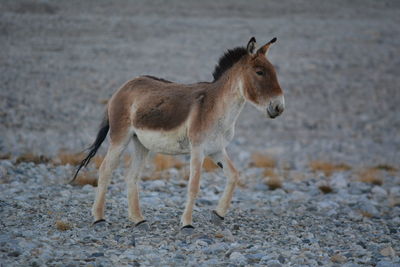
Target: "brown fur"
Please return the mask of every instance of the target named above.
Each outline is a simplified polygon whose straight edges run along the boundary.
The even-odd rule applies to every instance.
[[[276,77],[276,73],[271,63],[261,54],[245,56],[219,79],[213,83],[204,82],[186,85],[175,83],[150,76],[143,76],[129,81],[111,98],[109,106],[110,130],[111,139],[117,141],[125,134],[127,128],[132,124],[135,128],[144,129],[169,131],[181,126],[193,111],[193,123],[189,130],[196,139],[197,133],[208,129],[216,114],[217,101],[222,96],[233,92],[225,92],[231,88],[225,83],[233,72],[242,72],[246,78],[244,81],[245,97],[256,104],[264,104],[271,98],[283,94]],[[131,116],[130,114],[132,104],[136,110]],[[263,71],[264,75],[258,75],[256,71]]]
[[[247,59],[248,62],[244,64],[251,66],[242,70],[248,78],[245,82],[245,87],[248,89],[244,92],[249,100],[256,104],[264,104],[269,99],[282,94],[282,89],[281,89],[277,79],[275,70],[272,64],[268,61],[266,57],[257,54]],[[260,71],[264,74],[262,75],[258,75],[257,72]]]

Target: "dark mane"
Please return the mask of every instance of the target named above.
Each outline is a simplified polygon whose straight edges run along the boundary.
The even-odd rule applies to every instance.
[[[170,81],[162,78],[154,77],[156,76],[146,75],[141,76],[144,77],[149,78],[151,79],[162,82],[167,83],[173,83]]]
[[[244,56],[248,54],[246,48],[242,47],[238,47],[233,49],[229,49],[222,57],[221,56],[217,65],[216,65],[213,73],[214,81],[218,80],[223,74],[223,73],[229,69],[236,63]]]

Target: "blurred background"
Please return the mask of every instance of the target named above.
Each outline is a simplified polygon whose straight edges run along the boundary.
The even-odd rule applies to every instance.
[[[140,75],[148,74],[181,83],[190,83],[212,80],[212,72],[219,57],[229,48],[246,45],[250,37],[255,36],[260,45],[276,36],[279,40],[270,51],[269,58],[277,70],[278,78],[285,93],[286,109],[282,116],[274,120],[269,119],[247,104],[237,123],[236,137],[229,150],[238,165],[249,159],[251,153],[258,152],[269,154],[295,167],[317,159],[360,165],[383,163],[398,165],[400,157],[400,14],[400,1],[207,1],[4,1],[0,2],[0,154],[15,157],[24,153],[33,153],[37,155],[54,156],[61,150],[80,152],[93,142],[108,98],[125,82]]]

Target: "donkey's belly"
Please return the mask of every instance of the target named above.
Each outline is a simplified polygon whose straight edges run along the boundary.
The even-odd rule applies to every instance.
[[[163,131],[145,130],[135,129],[135,132],[139,140],[145,147],[151,151],[159,153],[170,154],[174,155],[177,154],[185,154],[190,153],[189,141],[187,135],[186,127],[178,127],[180,128],[168,131]]]

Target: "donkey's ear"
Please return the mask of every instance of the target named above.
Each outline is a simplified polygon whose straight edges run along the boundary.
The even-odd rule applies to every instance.
[[[252,37],[249,41],[247,45],[247,52],[250,54],[254,54],[256,46],[257,46],[255,37]]]
[[[258,49],[257,54],[262,54],[266,56],[267,56],[270,46],[277,41],[277,39],[275,36],[273,39],[263,46]]]

